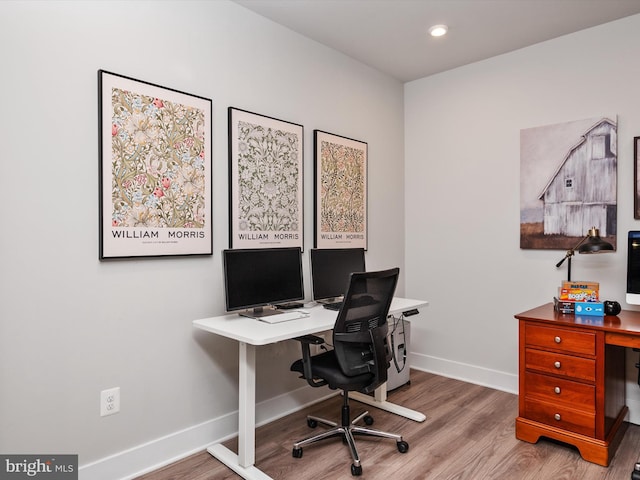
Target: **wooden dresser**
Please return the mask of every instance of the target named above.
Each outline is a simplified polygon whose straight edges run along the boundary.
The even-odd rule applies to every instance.
[[[516,435],[518,439],[534,443],[543,436],[576,446],[585,460],[607,467],[628,425],[624,420],[628,410],[625,404],[625,347],[640,344],[640,314],[636,312],[624,312],[615,317],[579,316],[555,312],[551,303],[514,316],[519,320],[519,415],[516,421]],[[630,331],[621,327],[631,325]]]

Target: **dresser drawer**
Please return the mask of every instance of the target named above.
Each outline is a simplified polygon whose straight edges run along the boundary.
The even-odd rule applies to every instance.
[[[578,410],[574,410],[563,405],[544,402],[538,400],[534,401],[525,400],[525,409],[524,416],[529,419],[551,426],[591,437],[595,437],[595,413],[583,412]]]
[[[528,348],[525,351],[525,369],[532,370],[543,373],[548,373],[581,380],[595,382],[595,376],[596,364],[595,360],[539,350]]]
[[[526,397],[533,396],[545,401],[560,404],[564,404],[583,410],[595,413],[595,386],[531,372],[525,373],[525,390],[524,394]]]
[[[549,349],[561,350],[568,353],[573,353],[589,355],[595,355],[596,351],[596,336],[594,332],[568,330],[559,328],[526,324],[525,329],[526,346],[536,346]]]

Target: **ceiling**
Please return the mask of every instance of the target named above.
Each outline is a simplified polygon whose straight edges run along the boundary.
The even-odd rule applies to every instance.
[[[640,13],[640,0],[233,0],[239,4],[290,29],[347,55],[403,82],[411,81],[518,49],[627,16]],[[428,36],[428,28],[435,24],[447,24],[450,30],[445,37],[435,38]]]

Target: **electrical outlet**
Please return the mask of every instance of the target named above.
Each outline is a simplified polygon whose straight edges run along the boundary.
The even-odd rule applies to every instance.
[[[117,387],[101,391],[100,400],[100,416],[106,416],[111,415],[120,412],[120,387]]]

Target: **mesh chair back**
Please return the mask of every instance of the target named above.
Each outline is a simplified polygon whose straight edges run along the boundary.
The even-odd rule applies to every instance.
[[[334,349],[341,369],[346,376],[353,376],[369,373],[373,374],[371,383],[363,391],[368,392],[372,391],[387,380],[387,372],[390,362],[390,352],[387,345],[387,335],[388,331],[387,320],[388,313],[398,280],[399,268],[388,269],[390,270],[356,273],[351,273],[349,285],[335,323],[333,333]]]

